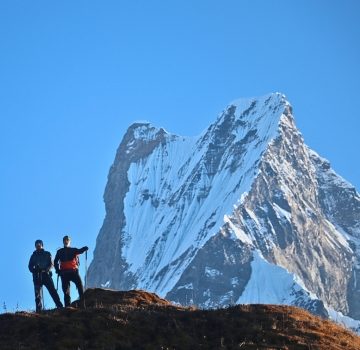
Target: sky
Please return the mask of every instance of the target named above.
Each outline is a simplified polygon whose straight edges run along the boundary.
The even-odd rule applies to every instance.
[[[333,169],[360,190],[360,172],[358,151],[360,147],[358,98],[360,91],[360,2],[356,0],[151,0],[75,0],[50,1],[0,0],[0,231],[3,247],[0,257],[0,306],[8,311],[19,309],[34,309],[33,283],[27,266],[36,239],[42,238],[46,248],[54,256],[65,234],[72,236],[72,247],[89,246],[88,266],[95,246],[95,241],[105,215],[103,196],[108,172],[122,138],[130,124],[139,120],[146,120],[175,134],[186,136],[197,136],[212,123],[230,101],[242,97],[260,96],[272,92],[283,92],[293,106],[296,123],[308,145],[331,162]],[[46,307],[54,307],[45,290]],[[81,256],[81,272],[84,277],[85,257]]]

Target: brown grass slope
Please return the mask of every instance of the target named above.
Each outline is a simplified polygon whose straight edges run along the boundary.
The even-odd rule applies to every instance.
[[[263,305],[240,305],[218,310],[200,310],[175,306],[154,294],[141,291],[133,291],[123,292],[99,289],[88,289],[85,294],[85,301],[76,308],[47,311],[41,314],[23,312],[0,314],[0,350],[12,349],[72,349],[76,350],[95,349],[113,350],[118,349],[293,349],[360,350],[360,337],[333,323],[314,316],[302,309],[285,306]]]

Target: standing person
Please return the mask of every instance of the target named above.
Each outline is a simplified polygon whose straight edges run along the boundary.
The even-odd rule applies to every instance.
[[[55,257],[54,263],[56,271],[61,277],[62,285],[62,289],[64,293],[64,299],[65,307],[70,306],[71,299],[70,292],[70,282],[75,283],[79,294],[79,298],[81,299],[83,295],[83,286],[80,275],[78,270],[79,264],[78,255],[83,253],[89,249],[86,245],[80,249],[70,247],[71,238],[67,235],[63,237],[63,241],[64,247],[58,250]]]
[[[33,281],[34,285],[35,295],[36,312],[40,312],[42,309],[42,300],[41,289],[43,285],[46,287],[58,309],[63,307],[58,294],[55,288],[54,283],[51,276],[52,261],[50,252],[44,250],[43,245],[43,241],[39,239],[35,241],[35,247],[36,249],[31,256],[29,262],[28,266],[29,270],[33,275]]]

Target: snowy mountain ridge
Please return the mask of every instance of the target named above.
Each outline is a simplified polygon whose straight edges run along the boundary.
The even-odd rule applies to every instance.
[[[155,277],[170,261],[175,260],[187,252],[191,260],[191,250],[200,248],[219,228],[215,226],[202,236],[194,237],[193,231],[201,232],[209,216],[209,211],[215,212],[213,202],[221,196],[221,192],[232,193],[237,185],[241,194],[250,189],[252,179],[243,175],[251,172],[264,149],[277,130],[275,119],[281,118],[278,108],[280,95],[263,97],[264,102],[258,104],[262,107],[256,112],[260,117],[250,123],[244,120],[246,116],[255,106],[255,102],[250,100],[239,100],[233,118],[238,121],[236,130],[230,130],[221,146],[225,146],[224,161],[219,164],[217,169],[211,169],[215,164],[205,162],[205,158],[212,144],[216,129],[223,130],[228,122],[229,113],[233,108],[234,104],[214,123],[194,145],[193,140],[181,139],[167,135],[170,140],[163,143],[147,158],[146,162],[132,163],[128,172],[128,179],[132,185],[125,199],[125,217],[135,216],[139,219],[126,225],[124,229],[126,243],[123,249],[123,256],[129,265],[129,271],[141,276],[139,288],[157,290],[162,296],[171,290],[176,280],[172,275],[181,274],[187,265],[186,260],[182,259],[182,265],[174,269],[168,269],[161,282]],[[248,143],[248,150],[243,157],[244,167],[235,175],[227,170],[233,160],[233,153],[227,154],[226,142],[231,136],[233,145],[241,142],[245,138],[252,138],[254,130],[257,130],[261,143]],[[217,209],[213,220],[219,222],[231,209],[238,196],[234,193]],[[145,125],[135,129],[135,138],[141,137],[145,140],[153,140],[156,136],[156,131]],[[181,214],[176,226],[171,224],[172,218],[166,214],[168,203],[176,202],[175,207]],[[155,245],[158,255],[145,263],[143,256],[149,256]],[[168,232],[165,240],[158,244],[158,232]],[[194,196],[202,196],[202,191],[208,191],[207,196],[194,202]],[[274,106],[275,113],[269,114],[265,105]],[[159,158],[161,164],[156,169],[151,167]],[[194,174],[200,177],[196,180],[196,186],[189,191],[195,182]],[[191,192],[190,200],[182,195]],[[200,176],[198,170],[195,174],[193,169],[200,166]],[[183,196],[177,200],[178,193]],[[187,229],[192,224],[192,231]],[[288,104],[284,100],[284,108]],[[224,170],[219,174],[218,169]],[[144,127],[147,133],[145,136]]]
[[[130,126],[121,143],[110,171],[104,197],[107,214],[98,237],[93,261],[89,270],[89,285],[122,289],[138,288],[156,292],[162,296],[183,304],[192,303],[205,307],[221,306],[236,302],[274,302],[302,306],[315,313],[328,316],[331,308],[356,319],[360,319],[359,291],[356,281],[360,276],[359,264],[360,248],[360,198],[355,189],[332,170],[329,163],[307,147],[294,123],[291,105],[281,93],[274,93],[258,98],[236,100],[229,105],[213,124],[198,137],[179,137],[147,123],[136,123]],[[273,278],[283,283],[270,283]]]

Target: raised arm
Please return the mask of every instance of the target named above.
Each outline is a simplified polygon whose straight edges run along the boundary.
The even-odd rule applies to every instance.
[[[76,254],[81,254],[88,250],[89,248],[86,246],[83,247],[79,249],[75,248],[77,249]]]

